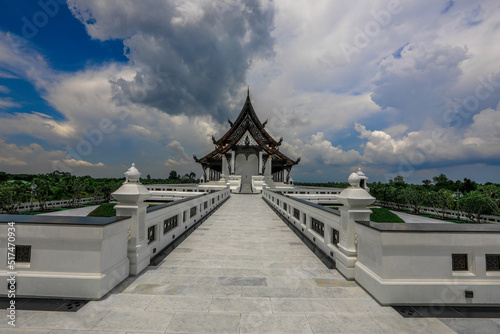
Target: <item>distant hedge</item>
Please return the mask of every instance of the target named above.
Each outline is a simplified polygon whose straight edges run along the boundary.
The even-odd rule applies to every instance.
[[[116,211],[113,207],[118,203],[102,203],[101,205],[88,214],[88,217],[111,217],[116,216]]]

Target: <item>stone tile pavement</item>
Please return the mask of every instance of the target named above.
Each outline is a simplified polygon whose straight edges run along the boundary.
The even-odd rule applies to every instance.
[[[354,282],[347,281],[335,270],[329,270],[315,256],[275,214],[258,195],[233,195],[228,201],[195,231],[157,267],[150,267],[138,277],[129,277],[100,301],[92,301],[76,313],[19,311],[17,328],[9,329],[6,321],[0,322],[0,333],[110,333],[341,333],[500,333],[500,319],[467,319],[403,318],[390,307],[382,307]]]

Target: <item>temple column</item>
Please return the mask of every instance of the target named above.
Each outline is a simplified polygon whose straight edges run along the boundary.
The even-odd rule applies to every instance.
[[[228,170],[228,164],[227,159],[225,155],[223,155],[222,160],[222,170],[221,174],[225,176],[227,176],[229,171]]]
[[[207,169],[206,165],[201,167],[203,168],[203,181],[206,182],[207,182]]]
[[[265,152],[260,151],[259,154],[259,175],[260,175],[264,174],[262,173],[263,167],[263,153]]]
[[[231,174],[234,175],[235,173],[235,153],[233,149],[231,152]]]

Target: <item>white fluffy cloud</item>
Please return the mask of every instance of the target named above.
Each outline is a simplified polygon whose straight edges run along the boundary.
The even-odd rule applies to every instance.
[[[0,110],[9,112],[0,114],[0,169],[29,168],[35,162],[50,171],[50,164],[57,161],[110,176],[121,175],[131,162],[136,162],[143,173],[166,176],[171,168],[183,173],[198,168],[190,157],[193,153],[200,156],[212,150],[210,135],[221,136],[227,128],[226,117],[234,120],[243,103],[245,86],[249,84],[253,104],[262,121],[269,119],[267,129],[273,136],[286,138],[281,149],[292,158],[303,157],[295,173],[320,180],[343,179],[332,172],[344,173],[353,165],[363,165],[379,176],[397,171],[403,160],[418,170],[455,166],[498,166],[500,85],[498,61],[500,30],[497,20],[500,10],[495,0],[467,1],[363,1],[338,2],[323,0],[313,2],[205,0],[186,2],[172,1],[85,1],[69,0],[69,9],[84,24],[90,37],[102,41],[120,38],[124,44],[129,64],[109,63],[91,66],[75,73],[61,73],[53,70],[42,53],[24,40],[0,31],[0,78],[23,78],[33,83],[43,98],[61,114],[54,118],[34,109],[31,113],[20,113],[15,109],[23,102],[12,100],[8,86],[0,86]],[[446,118],[449,108],[459,112],[451,122]],[[12,144],[21,133],[29,136],[22,143]],[[477,104],[467,109],[466,102],[476,97]],[[355,51],[346,53],[346,45]]]

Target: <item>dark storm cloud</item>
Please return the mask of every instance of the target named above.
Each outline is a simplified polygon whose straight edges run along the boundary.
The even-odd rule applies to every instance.
[[[266,1],[251,0],[235,1],[204,1],[176,2],[167,0],[162,2],[154,1],[126,2],[119,1],[93,2],[70,2],[70,7],[75,15],[85,24],[90,35],[94,38],[103,40],[117,38],[123,38],[127,56],[138,71],[133,79],[119,78],[112,80],[116,93],[129,98],[133,102],[157,108],[170,114],[183,114],[192,115],[208,113],[221,120],[228,116],[227,106],[232,98],[239,98],[237,94],[245,84],[245,75],[255,57],[272,57],[274,41],[270,34],[273,28],[274,10],[272,4]]]

